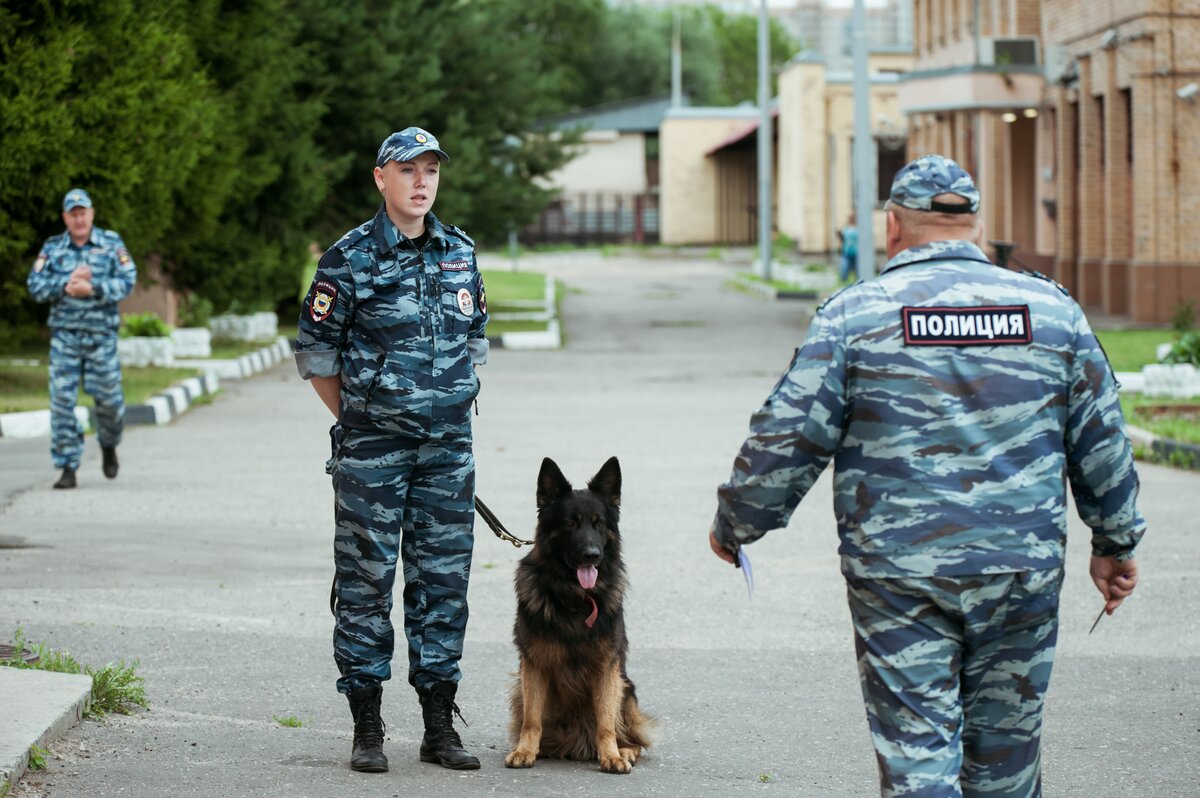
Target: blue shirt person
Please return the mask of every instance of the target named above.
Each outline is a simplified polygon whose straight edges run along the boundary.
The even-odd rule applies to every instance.
[[[402,570],[404,630],[408,646],[408,680],[417,692],[426,728],[419,757],[452,769],[478,769],[480,760],[465,750],[452,724],[467,618],[467,590],[473,545],[474,491],[471,408],[481,386],[475,368],[487,362],[486,297],[471,237],[433,215],[443,164],[450,159],[430,132],[411,126],[388,137],[379,148],[373,177],[384,201],[374,218],[348,232],[323,255],[302,309],[296,346],[297,367],[337,419],[331,431],[332,453],[326,469],[332,474],[335,500],[334,658],[341,674],[336,687],[347,696],[354,722],[351,768],[367,772],[387,771],[381,716],[382,682],[390,678],[395,635],[390,618],[398,566]]]
[[[50,304],[49,325],[52,330],[50,352],[51,454],[54,466],[63,470],[54,488],[75,488],[83,447],[83,429],[75,415],[81,378],[83,387],[95,400],[98,438],[102,449],[102,470],[107,478],[116,478],[119,466],[115,450],[122,437],[125,412],[121,369],[117,351],[117,331],[121,322],[117,304],[131,292],[136,282],[136,266],[121,237],[115,232],[95,227],[93,201],[85,190],[76,188],[64,195],[62,217],[67,229],[44,242],[26,281],[33,300]]]
[[[1091,575],[1110,615],[1137,586],[1135,549],[1146,527],[1135,503],[1139,485],[1111,368],[1079,305],[1047,277],[996,267],[980,251],[979,193],[970,175],[949,158],[933,155],[918,158],[896,174],[887,211],[887,263],[878,278],[842,289],[818,310],[802,348],[756,414],[727,481],[718,490],[718,509],[708,538],[714,554],[733,563],[737,549],[782,526],[831,460],[834,499],[861,683],[884,796],[1039,795],[1041,717],[1054,654],[1065,551],[1067,483],[1091,535]]]

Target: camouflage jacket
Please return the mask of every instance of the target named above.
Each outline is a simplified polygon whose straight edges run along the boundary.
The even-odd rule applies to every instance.
[[[470,435],[470,406],[480,387],[474,366],[486,362],[488,347],[485,332],[488,317],[482,278],[477,267],[473,241],[456,227],[441,224],[431,212],[425,221],[430,240],[421,253],[397,229],[381,207],[375,218],[346,233],[321,259],[301,311],[295,355],[300,374],[306,379],[316,376],[341,376],[340,422],[344,427],[418,438],[438,438]]]
[[[28,289],[35,301],[51,303],[49,327],[100,333],[116,331],[120,325],[118,302],[130,294],[136,281],[136,266],[120,236],[116,232],[93,227],[89,240],[81,247],[72,243],[69,233],[65,232],[47,239],[35,261],[27,280]],[[92,297],[70,297],[64,291],[72,272],[80,265],[89,265],[92,271]]]
[[[956,241],[913,247],[891,260],[877,279],[858,283],[834,295],[818,310],[804,344],[766,402],[755,415],[728,482],[719,488],[715,533],[719,541],[746,543],[784,525],[831,458],[834,462],[833,490],[843,572],[866,578],[967,575],[1044,569],[1063,565],[1066,528],[1065,480],[1069,480],[1080,516],[1092,530],[1093,553],[1130,558],[1146,524],[1134,505],[1139,486],[1112,371],[1079,306],[1056,284],[1041,276],[997,267],[972,243]]]

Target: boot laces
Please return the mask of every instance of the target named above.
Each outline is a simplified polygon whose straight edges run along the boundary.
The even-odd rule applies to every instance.
[[[469,726],[462,714],[457,704],[454,700],[435,692],[433,698],[437,721],[439,726],[438,735],[444,742],[453,744],[458,747],[462,747],[461,739],[453,724],[453,715],[457,716],[464,726]]]
[[[361,707],[356,718],[354,741],[354,746],[368,748],[381,747],[386,731],[386,725],[381,717],[379,708],[373,704],[368,704]]]

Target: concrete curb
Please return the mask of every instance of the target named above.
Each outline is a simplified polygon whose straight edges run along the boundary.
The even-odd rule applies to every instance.
[[[6,708],[0,715],[0,788],[15,785],[28,768],[30,748],[34,745],[47,748],[81,720],[90,700],[92,678],[86,675],[57,673],[31,669],[0,667],[0,704]]]
[[[143,404],[126,406],[126,425],[165,425],[183,413],[202,396],[214,394],[219,390],[221,379],[239,380],[253,376],[281,362],[291,356],[291,347],[286,338],[281,336],[266,347],[235,359],[210,360],[204,359],[175,360],[174,368],[194,368],[205,372],[200,376],[187,379],[150,398]],[[48,437],[50,433],[50,411],[46,409],[16,413],[0,414],[0,438],[21,438]],[[94,408],[77,407],[75,413],[81,424],[95,429]]]
[[[800,289],[789,291],[781,291],[773,286],[752,279],[743,273],[738,273],[733,278],[735,283],[739,286],[766,299],[773,300],[798,300],[815,301],[821,298],[821,292],[815,289]]]

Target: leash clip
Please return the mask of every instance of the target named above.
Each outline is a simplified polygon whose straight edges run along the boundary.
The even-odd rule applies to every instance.
[[[477,495],[474,501],[476,510],[498,538],[511,543],[514,547],[519,548],[525,545],[533,545],[533,541],[521,539],[511,534],[494,514]]]

